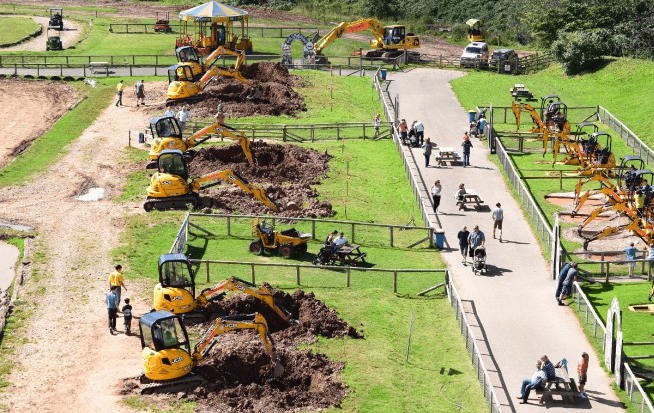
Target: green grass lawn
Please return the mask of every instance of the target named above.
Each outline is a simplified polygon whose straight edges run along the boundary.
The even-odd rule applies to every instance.
[[[25,38],[35,32],[39,28],[39,24],[32,19],[27,17],[2,17],[0,20],[0,44],[8,44],[17,42]]]
[[[623,342],[653,342],[654,318],[650,313],[639,313],[631,311],[629,305],[649,303],[647,299],[651,286],[650,282],[636,282],[627,284],[611,283],[585,285],[581,287],[605,326],[608,310],[614,297],[618,298],[622,312]],[[654,355],[654,344],[650,345],[624,346],[624,353],[629,356]],[[654,401],[654,380],[642,380],[640,384],[648,394],[651,401]],[[654,359],[637,360],[649,369],[654,370]]]

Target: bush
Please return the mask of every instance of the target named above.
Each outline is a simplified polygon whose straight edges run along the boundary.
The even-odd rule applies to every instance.
[[[554,56],[561,64],[564,71],[567,75],[574,75],[586,70],[593,70],[601,63],[604,50],[601,41],[601,37],[593,33],[580,32],[566,33],[561,32],[551,48]]]

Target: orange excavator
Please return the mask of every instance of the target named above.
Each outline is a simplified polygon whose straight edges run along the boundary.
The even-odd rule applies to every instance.
[[[195,274],[187,257],[183,254],[165,254],[160,257],[158,262],[159,274],[159,282],[154,289],[154,306],[156,310],[164,310],[181,316],[185,320],[193,321],[197,319],[204,320],[204,315],[202,310],[208,306],[210,302],[220,299],[228,291],[247,294],[263,302],[278,314],[281,319],[290,324],[296,323],[289,311],[273,297],[273,290],[265,283],[259,286],[235,277],[228,278],[209,288],[204,289],[196,298],[195,293],[196,284]]]
[[[197,191],[218,185],[223,181],[236,185],[276,212],[281,210],[274,201],[268,197],[263,188],[252,185],[244,178],[231,169],[210,173],[189,182],[190,175],[187,161],[183,153],[179,150],[164,150],[159,155],[157,162],[157,172],[152,176],[150,184],[147,190],[147,198],[142,207],[148,212],[152,210],[185,209],[190,205],[194,208],[198,208],[204,205],[204,200],[198,195]]]
[[[240,144],[247,159],[251,166],[256,165],[256,159],[251,148],[251,142],[241,131],[238,136],[219,123],[215,123],[204,128],[187,138],[183,137],[178,121],[175,117],[167,116],[154,118],[150,121],[150,132],[153,138],[153,143],[149,152],[150,163],[146,164],[146,169],[153,169],[157,167],[157,161],[160,153],[165,150],[169,150],[173,149],[182,151],[188,161],[192,160],[196,153],[192,148],[211,138],[212,134],[222,136],[236,141]]]

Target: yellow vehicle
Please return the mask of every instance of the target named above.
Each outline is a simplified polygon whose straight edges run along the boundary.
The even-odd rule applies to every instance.
[[[145,314],[141,317],[139,323],[142,349],[143,365],[143,373],[140,377],[141,386],[141,394],[162,393],[171,393],[191,389],[205,381],[200,377],[192,372],[193,367],[202,362],[212,348],[218,341],[220,335],[236,330],[251,329],[257,331],[271,359],[273,377],[279,377],[284,373],[284,369],[277,354],[264,317],[257,313],[245,315],[226,316],[216,319],[212,326],[205,333],[201,340],[191,353],[188,335],[183,323],[177,315],[164,311],[158,311]]]
[[[254,166],[256,162],[251,146],[251,142],[242,132],[237,136],[219,123],[212,124],[204,128],[187,138],[183,137],[178,121],[175,117],[165,116],[163,117],[153,118],[150,123],[150,132],[153,138],[153,142],[149,153],[150,163],[146,164],[146,169],[153,169],[157,167],[157,161],[160,153],[165,150],[169,150],[173,149],[182,151],[188,161],[192,160],[195,155],[194,147],[211,138],[212,134],[219,135],[236,141],[240,144],[249,163]]]
[[[179,36],[176,40],[175,47],[190,46],[197,48],[201,55],[208,55],[216,48],[222,46],[231,50],[246,50],[248,54],[252,52],[252,41],[249,34],[248,12],[234,7],[212,2],[208,2],[192,9],[181,11],[179,17],[180,22],[179,29]],[[240,32],[236,25],[240,21]]]
[[[512,101],[512,110],[516,119],[516,130],[520,130],[521,118],[521,113],[527,113],[531,116],[534,126],[528,131],[534,133],[544,133],[547,129],[544,123],[532,105]]]
[[[263,189],[248,183],[246,179],[240,176],[232,169],[210,173],[189,182],[189,173],[188,164],[182,151],[176,150],[164,150],[159,155],[157,162],[157,172],[152,176],[150,185],[147,189],[147,198],[143,205],[144,209],[149,212],[154,209],[162,210],[175,209],[187,209],[189,204],[194,208],[200,208],[204,203],[197,191],[217,185],[223,180],[238,186],[242,189],[256,198],[276,213],[280,210],[276,203],[268,197]],[[207,181],[212,183],[204,185]]]
[[[402,25],[385,26],[375,19],[361,19],[353,22],[342,22],[321,38],[314,40],[314,49],[317,56],[322,55],[323,50],[336,39],[340,38],[343,34],[357,32],[366,30],[370,30],[375,38],[369,42],[372,47],[379,50],[368,52],[367,57],[376,57],[393,58],[402,54],[405,50],[419,48],[421,43],[420,38],[411,33],[407,33],[406,26]]]
[[[194,82],[194,70],[192,65],[186,63],[174,65],[168,68],[169,85],[167,92],[167,105],[186,100],[198,100],[201,92],[208,87],[209,84],[219,76],[231,77],[240,81],[253,88],[247,99],[251,100],[260,98],[260,88],[256,81],[247,80],[240,72],[240,68],[245,61],[245,56],[243,52],[239,53],[230,52],[227,54],[238,54],[238,58],[233,68],[222,68],[215,66],[211,66],[201,78],[198,82]]]
[[[469,42],[484,42],[485,40],[483,29],[483,21],[480,19],[470,19],[465,23],[468,27],[467,32]]]
[[[191,66],[194,80],[198,80],[206,72],[217,62],[219,58],[226,55],[233,56],[238,56],[234,67],[239,68],[245,63],[246,56],[244,51],[232,51],[220,46],[205,58],[203,62],[196,48],[191,46],[184,46],[176,49],[176,53],[178,64],[183,64]]]
[[[554,163],[556,163],[559,150],[560,142],[563,142],[566,148],[567,154],[562,163],[569,165],[579,165],[580,169],[576,172],[580,175],[587,176],[593,175],[595,170],[602,169],[608,171],[612,171],[616,166],[615,156],[611,151],[612,138],[607,132],[595,132],[590,135],[589,139],[583,140],[578,137],[574,140],[567,138],[562,140],[557,133],[554,145]]]
[[[285,321],[290,324],[295,322],[290,312],[274,299],[272,290],[264,285],[259,286],[237,278],[231,277],[209,288],[204,289],[196,298],[195,293],[195,274],[187,257],[183,254],[166,254],[159,257],[158,263],[159,273],[159,282],[154,289],[154,309],[166,311],[182,316],[185,321],[204,320],[203,309],[207,307],[209,303],[222,297],[228,291],[247,294],[262,301],[272,309]]]
[[[307,243],[311,238],[311,234],[298,232],[295,228],[279,232],[275,230],[274,226],[267,225],[265,221],[260,222],[258,218],[252,221],[252,235],[258,237],[249,244],[249,251],[257,255],[262,255],[265,249],[270,250],[276,250],[279,255],[285,257],[290,257],[297,253],[302,254],[307,251]]]

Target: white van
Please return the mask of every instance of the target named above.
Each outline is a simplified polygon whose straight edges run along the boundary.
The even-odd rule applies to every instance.
[[[464,49],[463,53],[460,58],[460,67],[474,67],[476,62],[480,59],[482,60],[478,63],[483,65],[488,64],[489,54],[489,49],[487,44],[483,42],[472,42]]]

